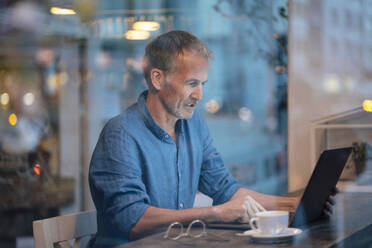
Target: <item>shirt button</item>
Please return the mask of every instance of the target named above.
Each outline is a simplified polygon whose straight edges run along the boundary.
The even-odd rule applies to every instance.
[[[179,177],[181,177],[181,172],[179,172]]]
[[[184,204],[183,206],[183,203],[180,203],[179,206],[181,208],[183,208]]]

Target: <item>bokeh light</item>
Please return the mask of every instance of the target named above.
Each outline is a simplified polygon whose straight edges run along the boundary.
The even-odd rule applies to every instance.
[[[340,92],[341,88],[340,81],[338,76],[334,74],[327,74],[324,81],[324,85],[323,85],[326,92],[331,93],[336,93]]]
[[[363,103],[363,107],[364,111],[368,112],[372,112],[372,100],[364,100]]]
[[[29,106],[33,104],[35,100],[35,97],[33,93],[29,92],[27,93],[23,96],[23,103],[27,106]]]
[[[16,114],[12,113],[9,117],[8,120],[11,126],[12,124],[12,126],[16,125],[17,121],[17,117]]]
[[[145,40],[149,38],[150,37],[150,33],[148,31],[134,30],[128,30],[125,35],[126,39],[131,40]]]
[[[33,168],[35,173],[38,175],[40,175],[41,171],[40,168],[40,164],[36,163],[38,164],[35,164],[34,168]]]
[[[133,24],[133,28],[134,30],[149,31],[155,31],[159,29],[160,28],[160,24],[156,22],[150,21],[138,21]]]
[[[70,9],[61,8],[57,7],[52,7],[50,10],[51,13],[55,15],[73,15],[77,13],[74,10]]]
[[[56,56],[53,50],[45,48],[43,48],[36,52],[36,58],[40,64],[45,66],[50,64],[54,61]]]
[[[219,111],[220,107],[220,105],[217,100],[211,99],[213,100],[209,100],[205,105],[206,110],[211,113],[217,113]]]
[[[246,107],[241,107],[243,108],[240,108],[238,113],[239,117],[242,121],[247,122],[247,123],[252,122],[253,118],[253,115],[251,110]]]
[[[1,104],[5,106],[6,105],[9,103],[10,98],[8,93],[3,93],[2,95],[1,93],[0,100]]]

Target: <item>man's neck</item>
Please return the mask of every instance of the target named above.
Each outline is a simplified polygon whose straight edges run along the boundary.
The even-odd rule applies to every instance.
[[[175,118],[169,114],[157,96],[158,95],[152,94],[150,91],[147,96],[146,103],[148,109],[152,117],[157,124],[168,133],[172,136],[175,141],[175,125],[178,119]]]

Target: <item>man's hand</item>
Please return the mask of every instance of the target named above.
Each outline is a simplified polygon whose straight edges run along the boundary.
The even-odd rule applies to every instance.
[[[228,222],[234,221],[247,222],[258,212],[265,211],[265,208],[263,207],[250,196],[243,197],[237,198],[232,199],[225,203],[221,205],[216,206],[216,211],[219,221]]]
[[[333,206],[334,206],[336,201],[335,200],[335,195],[340,191],[336,188],[338,187],[334,187],[331,194],[330,195],[327,200],[325,206],[323,210],[323,214],[322,217],[325,218],[330,218],[332,216],[333,212]]]
[[[278,196],[263,194],[244,188],[240,188],[233,196],[230,200],[229,202],[241,199],[246,199],[247,196],[250,196],[256,202],[265,209],[270,210],[277,210],[288,211],[291,217],[295,212],[297,208],[298,204],[300,200],[300,197],[288,197]],[[246,221],[246,218],[241,220]]]
[[[246,212],[246,216],[240,220],[240,221],[244,223],[249,221],[252,217],[254,217],[257,212],[265,211],[267,210],[250,196],[247,196],[246,199],[245,203],[245,207],[247,211]]]

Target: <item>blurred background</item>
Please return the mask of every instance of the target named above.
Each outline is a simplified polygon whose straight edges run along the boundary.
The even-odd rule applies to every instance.
[[[176,29],[189,31],[205,42],[215,55],[199,109],[207,120],[215,145],[220,152],[228,169],[241,184],[263,193],[282,194],[305,187],[321,149],[349,145],[358,141],[366,159],[371,138],[368,134],[371,128],[372,91],[372,0],[341,1],[331,0],[297,0],[293,1],[219,0],[192,1],[170,0],[33,0],[0,0],[0,239],[0,247],[32,247],[32,220],[50,217],[94,208],[90,195],[87,178],[90,158],[101,130],[107,121],[134,103],[141,92],[146,89],[141,68],[141,59],[147,42],[158,34]],[[330,139],[335,135],[327,129],[335,123],[342,124],[343,130],[338,125],[336,131],[349,134],[348,140]],[[208,205],[208,198],[199,194],[195,206]],[[356,175],[351,173],[344,178],[355,181]]]

